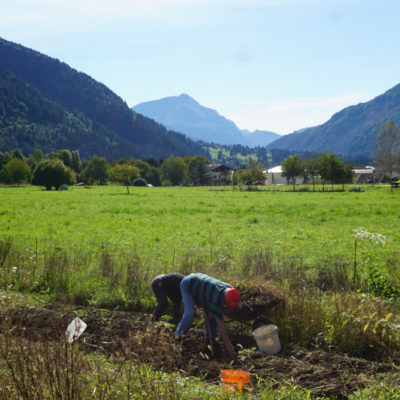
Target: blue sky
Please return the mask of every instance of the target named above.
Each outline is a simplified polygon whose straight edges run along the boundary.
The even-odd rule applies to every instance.
[[[400,1],[395,0],[95,0],[1,0],[0,5],[0,36],[56,58],[102,82],[132,106],[142,102],[187,93],[203,105],[215,109],[222,115],[232,120],[242,129],[261,129],[286,134],[298,129],[323,123],[334,113],[347,106],[367,101],[400,83],[400,61],[398,19],[400,15]]]

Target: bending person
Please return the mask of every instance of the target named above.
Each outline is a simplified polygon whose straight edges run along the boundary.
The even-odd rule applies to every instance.
[[[179,321],[181,310],[181,305],[182,297],[180,287],[181,282],[185,275],[178,273],[172,273],[160,275],[154,278],[151,284],[151,287],[157,301],[157,304],[153,312],[151,320],[154,321],[159,321],[161,317],[164,313],[166,309],[168,304],[167,297],[172,301],[173,305],[173,318],[175,321]]]
[[[205,312],[206,337],[215,340],[216,334],[218,329],[225,346],[230,357],[235,357],[235,351],[227,333],[223,320],[223,313],[224,307],[236,308],[239,304],[240,300],[240,294],[239,290],[226,283],[201,273],[195,273],[187,276],[183,279],[180,286],[184,307],[184,314],[175,332],[175,336],[180,336],[188,331],[192,323],[195,312],[194,308],[195,304],[203,308]]]

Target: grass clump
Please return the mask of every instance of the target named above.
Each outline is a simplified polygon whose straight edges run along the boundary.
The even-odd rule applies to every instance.
[[[400,375],[392,375],[382,374],[368,383],[367,383],[366,387],[359,390],[353,394],[348,397],[349,400],[367,400],[371,399],[378,400],[400,400]]]
[[[291,292],[287,299],[284,313],[276,318],[283,340],[288,343],[297,343],[310,348],[316,348],[348,354],[352,356],[375,359],[378,353],[384,358],[393,356],[398,357],[400,353],[400,316],[398,310],[398,306],[384,300],[366,295],[349,292],[336,293],[332,292],[323,292],[316,289],[303,288],[303,289]]]

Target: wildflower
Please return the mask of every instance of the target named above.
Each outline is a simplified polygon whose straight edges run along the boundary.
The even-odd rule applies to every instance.
[[[368,231],[365,228],[361,227],[360,228],[352,229],[355,234],[355,238],[361,240],[370,240],[374,242],[376,244],[380,244],[384,247],[386,242],[386,237],[381,234],[377,233],[372,233]]]

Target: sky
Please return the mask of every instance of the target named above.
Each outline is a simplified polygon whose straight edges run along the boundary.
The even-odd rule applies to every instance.
[[[324,123],[335,113],[348,106],[368,101],[400,83],[400,33],[399,29],[400,1],[396,0],[0,0],[0,37],[23,45],[57,59],[103,83],[123,99],[130,107],[143,102],[186,93],[204,106],[211,108],[232,121],[241,129],[272,131],[282,135],[304,128]]]

